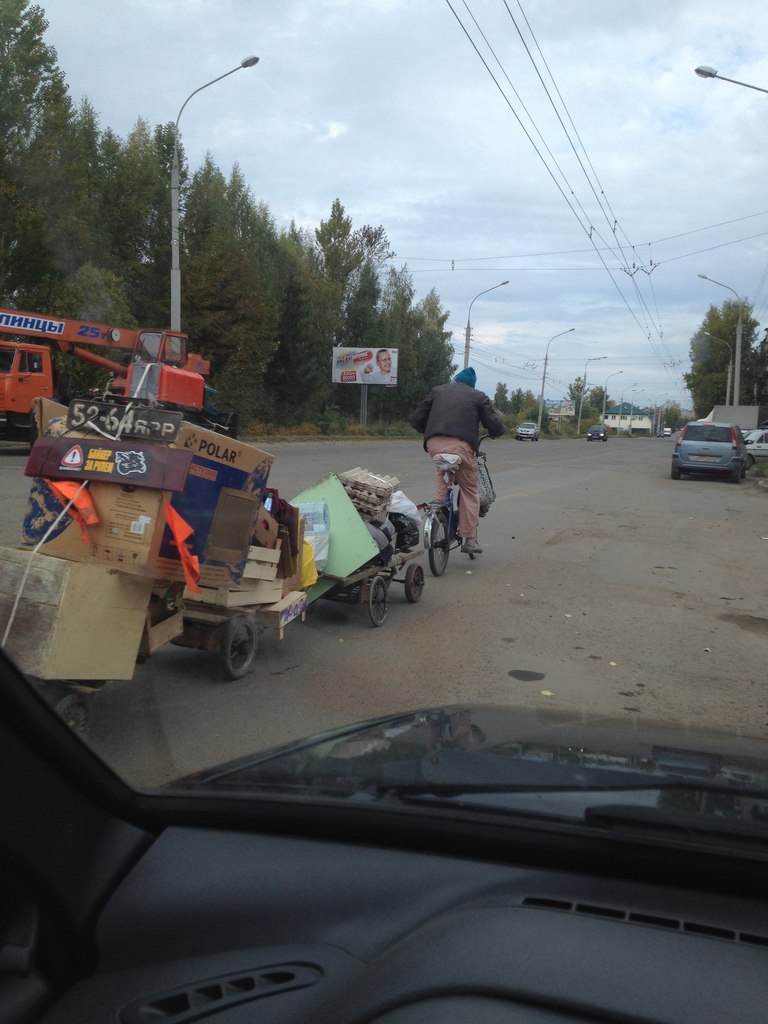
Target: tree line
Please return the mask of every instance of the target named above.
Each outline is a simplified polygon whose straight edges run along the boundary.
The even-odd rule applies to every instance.
[[[368,420],[384,424],[405,419],[429,386],[449,380],[454,369],[446,312],[434,290],[417,303],[410,273],[392,268],[389,243],[383,226],[354,226],[339,198],[314,232],[294,224],[279,231],[267,205],[255,199],[237,165],[225,176],[209,154],[199,169],[189,169],[180,139],[180,260],[182,272],[182,327],[190,337],[190,348],[209,359],[220,405],[239,411],[242,423],[288,427],[306,423],[328,426],[359,419],[360,386],[331,383],[332,348],[337,345],[398,349],[398,387],[368,386]],[[173,123],[151,127],[140,117],[125,140],[101,126],[89,101],[74,106],[54,50],[43,41],[47,25],[42,9],[26,0],[2,0],[0,7],[0,305],[131,328],[167,326],[169,318],[171,249],[170,170],[176,136]],[[90,367],[77,368],[82,384],[89,383]]]

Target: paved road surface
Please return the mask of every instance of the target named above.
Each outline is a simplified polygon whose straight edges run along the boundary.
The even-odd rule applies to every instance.
[[[606,444],[567,441],[517,442],[506,438],[489,445],[489,462],[498,497],[480,530],[485,553],[473,561],[453,553],[445,576],[435,580],[429,573],[421,603],[407,604],[400,588],[393,588],[387,623],[372,629],[365,610],[322,600],[311,606],[306,622],[290,624],[282,642],[265,633],[252,676],[225,683],[212,656],[167,645],[137,670],[133,681],[110,683],[93,703],[92,745],[133,781],[152,785],[205,765],[370,716],[447,702],[502,703],[564,712],[657,719],[768,736],[766,577],[768,492],[749,481],[739,486],[715,480],[669,480],[670,440],[612,440]],[[321,442],[265,444],[277,456],[271,481],[287,499],[326,474],[359,466],[395,476],[415,502],[431,497],[431,467],[418,442]],[[24,502],[23,454],[0,455],[0,542],[13,545]]]

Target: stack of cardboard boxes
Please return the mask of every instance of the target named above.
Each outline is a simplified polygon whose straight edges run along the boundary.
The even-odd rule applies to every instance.
[[[307,607],[300,589],[301,517],[279,524],[262,506],[273,457],[252,445],[183,422],[170,444],[135,438],[114,442],[95,433],[68,429],[65,408],[44,399],[38,409],[38,440],[26,471],[33,478],[20,549],[0,550],[0,626],[6,635],[6,649],[24,671],[44,679],[132,678],[138,652],[148,653],[182,633],[187,603],[226,615],[228,607],[257,606],[264,611],[263,622],[281,634],[283,626]],[[87,494],[98,522],[79,522],[68,513],[57,522],[63,506],[45,480],[66,480],[71,486],[87,479]],[[190,553],[197,556],[200,576],[195,585],[169,523],[178,516],[191,529]]]

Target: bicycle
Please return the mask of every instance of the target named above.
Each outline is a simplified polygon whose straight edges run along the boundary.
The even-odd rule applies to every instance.
[[[461,464],[461,456],[452,454],[440,453],[433,456],[433,461],[437,470],[442,470],[447,489],[446,499],[442,502],[435,500],[427,504],[423,524],[424,547],[427,553],[429,567],[434,576],[439,576],[444,573],[448,563],[450,551],[462,545],[462,539],[458,533],[461,494],[456,485],[456,473]],[[488,506],[483,504],[480,513],[481,517],[486,514]],[[468,553],[471,560],[477,556],[473,553]],[[489,435],[484,435],[479,439],[481,443]]]

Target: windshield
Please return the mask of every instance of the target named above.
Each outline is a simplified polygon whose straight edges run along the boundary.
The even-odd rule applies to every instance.
[[[232,60],[191,0],[177,4],[188,38],[208,47],[205,63],[168,61],[165,7],[149,4],[138,21],[117,6],[88,3],[88,45],[105,67],[132,68],[132,76],[92,74],[78,49],[84,15],[70,0],[42,0],[40,8],[14,4],[2,64],[24,94],[7,107],[9,205],[3,217],[2,318],[24,309],[35,343],[51,346],[56,373],[25,374],[0,411],[0,630],[4,652],[24,671],[32,691],[120,780],[155,797],[173,791],[337,804],[390,801],[399,815],[446,803],[457,813],[528,814],[540,790],[537,814],[580,821],[612,790],[630,803],[762,829],[768,805],[766,458],[738,437],[768,421],[765,327],[768,250],[757,214],[765,200],[760,117],[760,62],[721,68],[725,81],[694,75],[694,63],[724,55],[722,39],[758,40],[768,28],[768,8],[741,0],[725,6],[680,0],[658,22],[659,4],[530,3],[477,5],[477,23],[460,4],[271,4],[268,35],[257,5],[221,13],[221,35],[262,40],[265,51],[220,83]],[[101,323],[138,335],[125,367],[97,365],[111,337]],[[167,120],[191,92],[178,124],[182,168],[172,174]],[[211,364],[205,377],[185,365],[184,337],[200,366]],[[170,330],[170,364],[156,362],[165,330]],[[590,794],[558,808],[552,791]]]
[[[683,436],[683,440],[688,441],[705,441],[730,444],[732,442],[733,434],[730,426],[725,426],[694,424],[689,424],[686,428]]]

